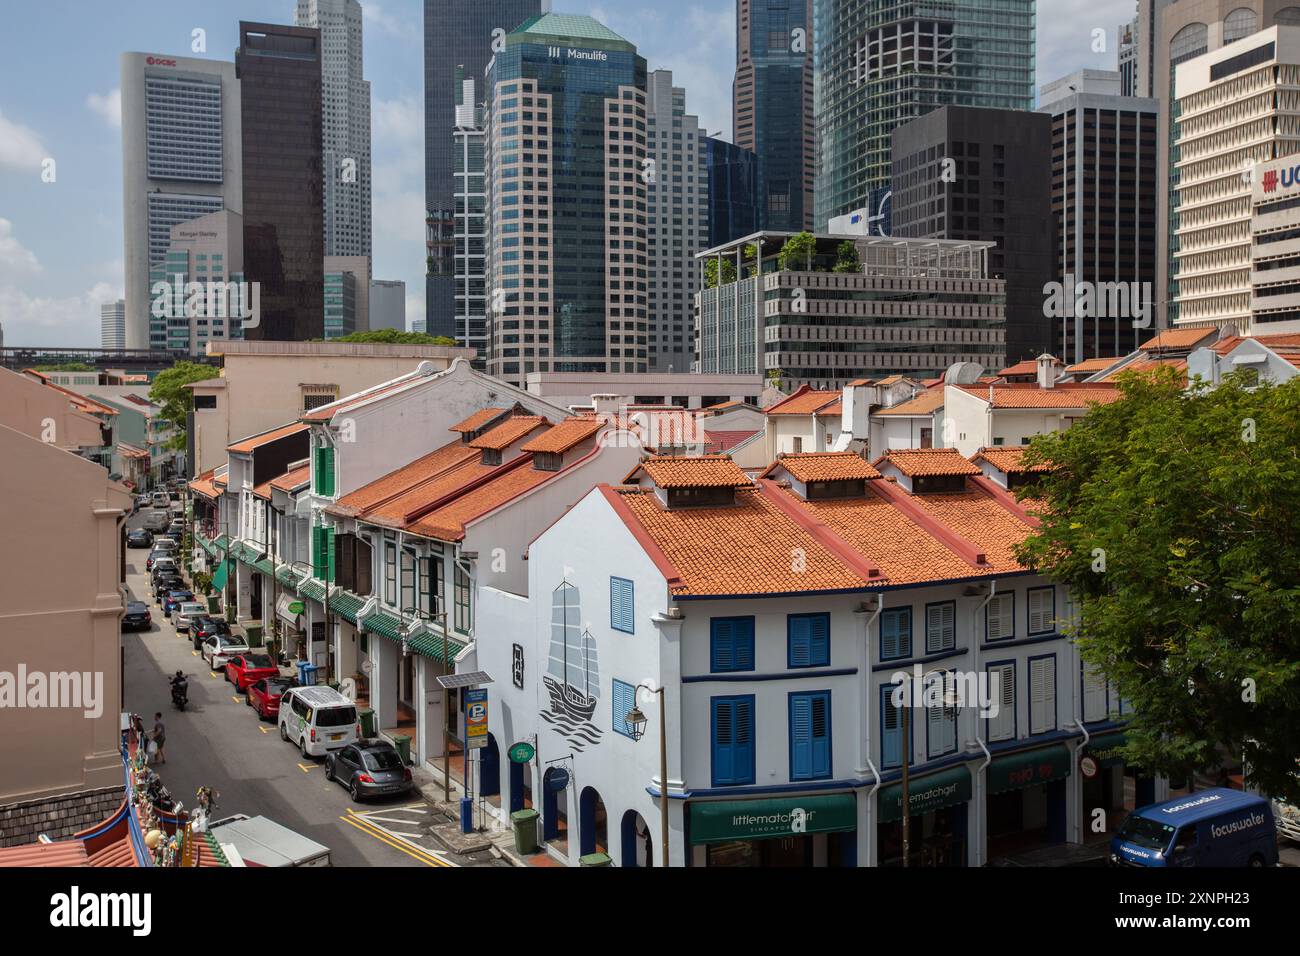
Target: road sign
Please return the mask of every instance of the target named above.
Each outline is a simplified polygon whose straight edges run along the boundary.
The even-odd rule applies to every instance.
[[[1091,779],[1097,775],[1098,771],[1098,766],[1097,762],[1093,757],[1085,755],[1080,760],[1080,769],[1084,777]]]
[[[546,784],[551,790],[558,792],[565,789],[569,785],[570,775],[568,770],[562,767],[556,767],[545,776]]]
[[[469,689],[465,691],[466,729],[466,746],[470,749],[480,749],[486,747],[488,742],[488,712],[487,689]]]
[[[532,760],[535,755],[535,750],[533,746],[526,742],[519,742],[514,744],[509,748],[508,753],[509,759],[515,763],[526,763]]]

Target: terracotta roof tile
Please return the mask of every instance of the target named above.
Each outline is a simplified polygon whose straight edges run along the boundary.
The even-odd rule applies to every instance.
[[[491,472],[494,466],[481,465],[481,453],[455,440],[344,496],[328,509],[331,513],[347,515],[362,515],[401,523],[404,516],[420,506],[431,503],[460,487]]]
[[[829,417],[842,416],[843,412],[842,405],[842,399],[837,399],[835,402],[816,411],[815,415]]]
[[[1007,474],[1042,473],[1052,471],[1052,466],[1048,463],[1041,463],[1030,466],[1021,465],[1027,446],[995,446],[980,449],[972,458],[972,462],[982,459]]]
[[[891,407],[879,410],[875,414],[879,416],[917,416],[930,415],[944,406],[944,389],[927,389],[911,399]]]
[[[852,452],[812,452],[808,453],[789,453],[781,455],[764,473],[765,478],[780,466],[801,482],[863,479],[876,479],[881,477],[880,473],[860,456]]]
[[[963,493],[913,495],[908,499],[930,514],[941,524],[968,540],[976,543],[985,555],[991,570],[998,572],[1009,572],[1023,569],[1014,554],[1014,547],[1023,541],[1030,532],[1030,527],[987,495],[977,490]]]
[[[243,454],[249,453],[266,444],[308,430],[309,425],[299,422],[295,422],[252,436],[248,437],[228,446],[228,452],[232,453]]]
[[[742,487],[752,484],[751,479],[726,455],[693,457],[681,456],[654,456],[644,459],[628,477],[643,471],[659,488],[718,487]]]
[[[490,422],[507,414],[510,409],[489,407],[477,411],[464,420],[452,426],[449,430],[461,434],[478,431]]]
[[[127,835],[90,855],[87,861],[87,866],[102,868],[133,868],[139,866],[129,835]]]
[[[549,424],[543,416],[513,416],[485,432],[467,445],[472,448],[490,450],[503,450],[534,431]]]
[[[785,399],[765,409],[767,415],[811,415],[839,400],[841,394],[837,391],[817,391],[806,385],[801,387]]]
[[[1037,408],[1084,409],[1093,404],[1108,404],[1121,399],[1122,395],[1114,385],[1099,383],[1065,383],[1046,390],[1035,384],[1016,385],[1008,384],[988,386],[976,385],[957,386],[964,391],[987,402],[992,390],[994,408]]]
[[[217,486],[215,480],[215,470],[210,470],[197,478],[189,482],[190,489],[195,493],[209,499],[215,499],[221,495],[222,489]]]
[[[88,856],[84,844],[81,840],[65,840],[48,843],[33,843],[4,848],[0,848],[0,868],[27,867],[78,867],[87,865]]]
[[[1066,368],[1066,373],[1095,373],[1104,370],[1119,361],[1121,357],[1099,357],[1084,360]]]
[[[897,449],[889,451],[872,463],[878,469],[882,463],[890,464],[907,477],[922,477],[948,475],[981,475],[980,469],[964,457],[954,448],[930,448],[928,449]]]
[[[704,453],[710,455],[725,452],[761,432],[759,430],[705,430],[706,439]]]
[[[530,490],[554,478],[563,472],[541,471],[526,463],[504,470],[502,474],[468,491],[436,510],[422,516],[407,526],[408,531],[446,541],[459,541],[465,536],[465,524],[511,501]]]
[[[605,425],[598,418],[570,418],[560,422],[521,446],[521,450],[527,452],[564,453],[596,434]]]
[[[1189,350],[1206,340],[1217,337],[1218,331],[1214,328],[1174,328],[1165,330],[1139,347],[1143,351],[1149,352],[1158,350],[1181,349]]]
[[[1186,376],[1187,361],[1183,358],[1142,358],[1131,362],[1116,370],[1104,376],[1097,384],[1113,385],[1121,375],[1128,373],[1149,374],[1159,367],[1167,365],[1182,372],[1184,380]]]
[[[288,471],[268,483],[272,489],[290,492],[304,485],[310,481],[310,463]]]

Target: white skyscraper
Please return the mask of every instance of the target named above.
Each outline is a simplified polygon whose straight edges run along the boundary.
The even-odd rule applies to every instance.
[[[119,299],[114,301],[101,304],[101,348],[108,349],[120,349],[125,348],[125,314],[126,304],[124,299]]]
[[[363,30],[361,5],[355,0],[297,0],[295,26],[320,29],[322,38],[322,70],[324,234],[326,256],[371,256],[371,162],[370,83],[363,79]]]
[[[122,146],[123,154],[125,329],[127,348],[167,348],[168,326],[151,315],[150,270],[166,260],[173,226],[224,210],[243,214],[241,90],[232,62],[140,53],[124,53],[121,57]]]

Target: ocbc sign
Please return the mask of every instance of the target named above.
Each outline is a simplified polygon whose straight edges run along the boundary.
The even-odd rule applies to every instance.
[[[146,60],[147,65],[167,66],[172,67],[176,66],[176,61],[173,59],[158,58],[150,55]]]

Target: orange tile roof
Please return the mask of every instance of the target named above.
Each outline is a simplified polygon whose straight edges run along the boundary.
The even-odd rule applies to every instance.
[[[842,399],[838,399],[829,405],[817,410],[815,414],[819,416],[825,416],[829,417],[838,416],[842,416],[843,412],[842,407]]]
[[[1114,385],[1099,383],[1065,383],[1046,390],[1035,384],[1007,384],[987,386],[977,385],[956,386],[968,393],[987,402],[991,390],[994,408],[1039,408],[1084,409],[1093,404],[1109,404],[1123,397]]]
[[[88,855],[84,843],[80,840],[64,840],[47,843],[33,843],[4,848],[0,848],[0,868],[27,867],[79,867],[87,865]]]
[[[882,386],[888,386],[899,383],[904,380],[905,376],[896,374],[897,375],[892,375],[875,382],[874,384]]]
[[[514,416],[493,427],[469,443],[467,447],[489,450],[503,450],[537,429],[547,426],[549,422],[542,416],[525,415],[527,416]]]
[[[222,489],[217,487],[215,477],[215,470],[210,470],[189,483],[190,489],[195,493],[210,499],[215,499],[222,494]]]
[[[510,409],[489,407],[477,411],[464,420],[453,426],[448,430],[462,434],[477,431],[494,420],[507,414]]]
[[[718,454],[729,450],[755,435],[760,433],[760,430],[705,430],[705,441],[704,454]]]
[[[930,448],[928,449],[896,449],[888,451],[872,464],[877,468],[886,461],[907,477],[922,477],[948,475],[981,475],[980,469],[964,457],[954,448]]]
[[[751,480],[727,455],[711,456],[653,456],[645,459],[629,474],[628,479],[642,471],[660,488],[716,487],[742,487],[752,484]]]
[[[1015,546],[1023,542],[1030,532],[1030,527],[988,495],[977,490],[960,493],[910,496],[909,500],[921,508],[945,527],[956,532],[966,539],[977,543],[991,570],[1002,573],[1023,570],[1014,553]]]
[[[870,379],[864,378],[856,379],[848,383],[852,387],[863,387],[878,384]]]
[[[481,464],[481,453],[455,440],[345,495],[327,509],[332,514],[373,517],[402,524],[405,515],[417,508],[437,500],[465,484],[492,471],[494,467]]]
[[[267,501],[271,500],[271,481],[267,481],[252,488],[252,494],[257,497]]]
[[[291,492],[309,482],[311,467],[307,464],[290,470],[268,482],[271,488],[287,492]]]
[[[944,406],[944,389],[927,389],[911,399],[888,408],[879,410],[875,414],[879,416],[917,416],[930,415]]]
[[[1139,347],[1143,351],[1148,352],[1158,350],[1181,349],[1191,349],[1207,338],[1217,337],[1218,330],[1214,328],[1171,328],[1161,332],[1156,336]]]
[[[567,419],[553,426],[541,434],[531,439],[521,447],[521,451],[537,453],[564,453],[597,433],[605,424],[598,419],[580,417]]]
[[[1120,357],[1098,357],[1085,360],[1070,366],[1066,370],[1067,373],[1093,373],[1101,371],[1121,360]]]
[[[412,533],[449,541],[459,541],[465,536],[465,524],[512,501],[532,489],[554,478],[563,472],[542,471],[531,467],[526,456],[516,464],[500,469],[500,474],[467,491],[436,510],[423,515],[409,524],[406,529]]]
[[[994,446],[980,449],[972,458],[973,462],[982,459],[1007,474],[1034,473],[1050,472],[1053,467],[1047,463],[1040,463],[1030,466],[1021,465],[1027,446]]]
[[[768,407],[765,411],[767,415],[811,415],[840,399],[840,393],[836,391],[823,391],[813,390],[810,386],[804,385],[782,401]]]
[[[1106,375],[1097,384],[1112,384],[1122,375],[1128,373],[1147,374],[1162,366],[1168,366],[1183,372],[1184,380],[1186,376],[1187,361],[1183,358],[1142,358],[1133,361]]]
[[[131,837],[127,835],[88,856],[87,865],[91,867],[108,868],[134,868],[139,866],[131,841]]]
[[[257,448],[274,441],[308,430],[309,425],[299,422],[294,422],[257,435],[251,436],[228,446],[228,452],[242,454],[250,453]]]
[[[998,376],[1027,375],[1037,375],[1037,361],[1032,359],[1028,360],[1024,360],[1006,368],[1002,369],[998,372]]]
[[[807,453],[789,453],[778,455],[777,460],[763,473],[763,477],[768,477],[779,467],[784,469],[800,482],[861,479],[877,479],[881,477],[880,473],[860,456],[852,452],[811,452]]]
[[[665,558],[671,591],[683,595],[734,595],[863,589],[869,585],[866,576],[846,568],[842,556],[778,507],[757,487],[738,489],[734,506],[666,510],[653,494],[625,489],[602,489],[635,534],[639,532]],[[802,555],[802,562],[792,561],[792,554]]]

